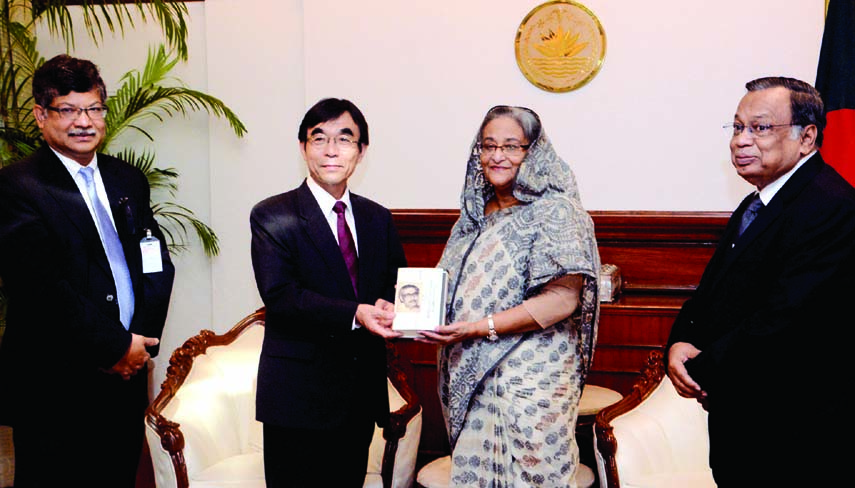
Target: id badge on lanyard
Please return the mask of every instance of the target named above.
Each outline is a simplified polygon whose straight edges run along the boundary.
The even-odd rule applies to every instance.
[[[142,269],[144,274],[162,272],[163,268],[161,252],[161,245],[159,240],[155,237],[153,237],[149,229],[145,229],[146,233],[146,237],[141,240],[140,244],[142,260]]]

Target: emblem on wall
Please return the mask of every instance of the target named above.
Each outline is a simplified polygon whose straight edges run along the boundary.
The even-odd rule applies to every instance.
[[[586,7],[574,1],[564,0],[553,0],[538,6],[529,12],[520,25],[516,35],[515,46],[517,63],[524,76],[534,85],[544,90],[552,92],[567,92],[585,85],[596,75],[602,66],[605,56],[606,40],[603,28],[596,16]]]

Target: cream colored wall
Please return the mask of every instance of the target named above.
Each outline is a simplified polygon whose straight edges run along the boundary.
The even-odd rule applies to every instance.
[[[719,0],[715,2],[676,0],[624,1],[582,0],[601,20],[607,36],[606,61],[600,73],[582,89],[562,94],[547,93],[528,83],[515,64],[513,40],[520,21],[541,1],[493,0],[402,2],[395,0],[208,0],[187,4],[191,14],[191,61],[177,72],[188,83],[223,99],[238,113],[249,129],[248,137],[238,141],[221,122],[199,116],[155,130],[160,158],[182,171],[179,199],[207,219],[221,237],[221,255],[209,261],[197,249],[179,258],[176,288],[155,377],[159,385],[169,352],[202,327],[222,331],[261,304],[254,285],[249,254],[248,214],[255,201],[298,185],[306,174],[296,146],[296,129],[306,108],[324,96],[348,97],[363,109],[371,127],[371,149],[352,180],[352,188],[392,208],[456,208],[466,153],[481,117],[490,106],[502,103],[528,106],[537,111],[560,154],[575,168],[585,206],[592,210],[730,211],[750,188],[733,174],[728,161],[727,138],[720,126],[731,118],[746,81],[759,76],[783,74],[813,82],[822,30],[823,0]],[[81,42],[73,54],[95,60],[103,69],[110,87],[126,68],[143,65],[146,45],[158,36],[148,28],[96,48]]]
[[[522,18],[542,1],[484,0],[415,2],[314,0],[305,3],[307,101],[340,93],[353,98],[366,112],[373,131],[373,148],[353,186],[392,207],[456,207],[467,150],[485,110],[501,103],[529,106],[539,113],[558,151],[575,168],[586,207],[599,210],[731,210],[748,189],[729,169],[727,138],[720,126],[730,121],[746,81],[759,76],[783,74],[814,81],[822,28],[823,0],[728,0],[708,1],[664,0],[642,1],[582,0],[599,18],[608,37],[604,68],[589,84],[576,91],[562,94],[547,93],[530,84],[516,67],[513,38]]]

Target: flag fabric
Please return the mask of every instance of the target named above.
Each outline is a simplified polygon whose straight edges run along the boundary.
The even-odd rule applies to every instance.
[[[855,187],[855,0],[829,0],[817,71],[815,86],[822,96],[827,117],[827,126],[825,130],[821,150],[822,157]]]

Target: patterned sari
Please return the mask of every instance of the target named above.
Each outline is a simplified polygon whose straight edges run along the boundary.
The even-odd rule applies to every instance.
[[[574,176],[568,165],[559,158],[542,130],[519,169],[513,192],[521,204],[484,216],[485,203],[493,196],[492,185],[486,181],[473,143],[462,199],[461,216],[453,228],[439,265],[450,273],[447,322],[474,321],[521,304],[526,299],[537,294],[546,283],[570,273],[585,276],[580,305],[572,316],[542,330],[503,336],[496,342],[481,339],[467,340],[443,348],[440,352],[439,392],[452,450],[452,486],[507,487],[573,487],[578,455],[574,431],[581,392],[592,358],[598,323],[597,275],[600,265],[592,221],[579,200]]]

